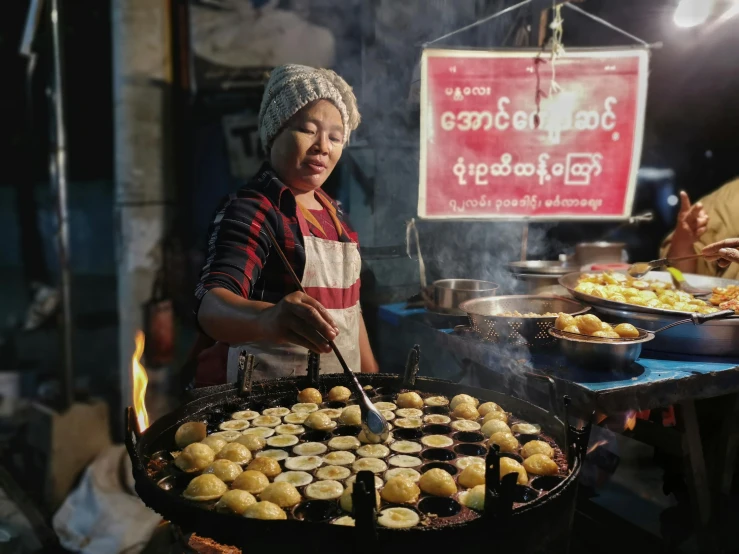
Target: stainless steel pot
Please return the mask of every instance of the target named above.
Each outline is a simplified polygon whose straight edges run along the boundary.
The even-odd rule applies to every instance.
[[[472,299],[483,297],[495,296],[499,288],[498,284],[492,282],[470,279],[446,279],[436,281],[429,286],[427,293],[427,297],[429,301],[428,309],[432,311],[452,315],[466,315],[466,313],[458,308],[462,302]]]
[[[623,252],[625,248],[625,243],[616,243],[601,241],[588,243],[578,243],[575,248],[575,262],[580,266],[602,263],[619,263],[623,261]]]

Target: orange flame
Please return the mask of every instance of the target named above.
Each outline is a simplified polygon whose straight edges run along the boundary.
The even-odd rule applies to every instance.
[[[135,350],[132,359],[133,400],[134,407],[139,429],[142,432],[148,428],[149,424],[149,419],[145,404],[145,398],[148,381],[148,377],[145,369],[140,362],[144,352],[145,340],[143,332],[139,330],[136,334],[135,339]]]
[[[636,424],[637,416],[637,412],[633,411],[629,411],[627,414],[626,420],[624,424],[624,430],[630,430],[628,431],[634,430]]]
[[[609,441],[606,440],[601,440],[595,443],[587,449],[587,454],[589,455],[590,454],[600,447],[604,445]]]

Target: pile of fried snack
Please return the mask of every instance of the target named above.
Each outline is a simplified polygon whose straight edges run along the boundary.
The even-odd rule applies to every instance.
[[[575,316],[561,312],[555,322],[555,328],[568,333],[577,334],[600,338],[623,339],[629,339],[638,338],[640,334],[637,328],[631,324],[625,323],[621,323],[614,326],[608,323],[601,321],[597,316],[590,314]]]
[[[735,285],[730,285],[726,287],[717,287],[713,289],[713,294],[710,299],[710,303],[722,310],[732,309],[739,315],[739,286]]]
[[[704,301],[699,299],[688,293],[677,290],[669,283],[658,281],[651,281],[634,279],[625,274],[604,272],[600,274],[582,274],[574,291],[592,296],[631,305],[669,310],[705,314],[717,312],[719,309]]]

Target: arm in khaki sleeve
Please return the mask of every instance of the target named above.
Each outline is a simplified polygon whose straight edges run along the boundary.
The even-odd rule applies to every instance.
[[[359,339],[361,371],[363,373],[379,373],[379,367],[372,351],[369,341],[368,335],[364,321],[363,316],[360,311],[359,326]]]

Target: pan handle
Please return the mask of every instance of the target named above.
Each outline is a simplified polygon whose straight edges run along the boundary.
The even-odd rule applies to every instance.
[[[726,318],[734,316],[735,314],[734,310],[725,310],[709,314],[692,314],[691,317],[693,324],[700,325],[706,322],[713,320],[726,319]]]
[[[709,321],[714,320],[726,319],[735,315],[734,310],[725,310],[709,314],[703,314],[693,313],[689,319],[684,319],[665,326],[652,332],[656,334],[665,330],[687,323],[692,323],[695,325],[701,325]]]

